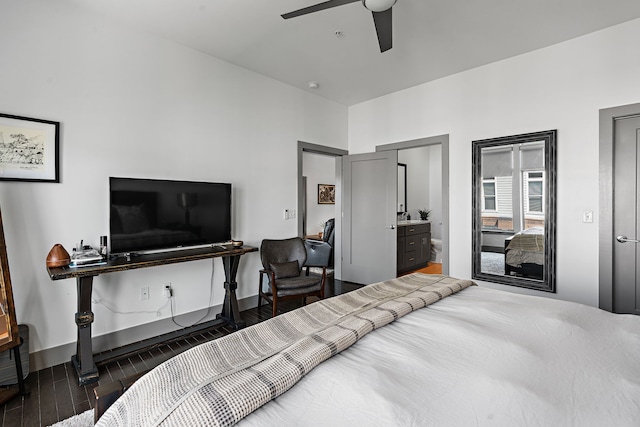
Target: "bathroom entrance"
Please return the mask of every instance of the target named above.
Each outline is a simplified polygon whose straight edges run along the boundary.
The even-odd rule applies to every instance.
[[[397,150],[399,167],[398,180],[398,221],[408,220],[413,221],[421,219],[421,213],[428,212],[428,221],[430,225],[430,247],[429,262],[427,266],[416,271],[449,274],[449,246],[448,242],[449,226],[449,149],[448,134],[438,136],[425,138],[384,145],[376,147],[376,151]]]
[[[398,150],[399,173],[398,178],[398,225],[407,220],[411,224],[418,224],[414,221],[423,220],[428,221],[430,225],[430,247],[428,259],[430,263],[442,264],[442,144],[434,144]]]

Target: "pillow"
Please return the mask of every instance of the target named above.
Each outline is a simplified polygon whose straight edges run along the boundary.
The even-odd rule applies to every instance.
[[[149,222],[144,211],[144,205],[114,205],[120,219],[122,227],[122,232],[126,234],[137,233],[147,230],[150,228]]]
[[[299,275],[299,269],[297,261],[289,261],[291,262],[277,263],[270,264],[270,269],[274,272],[276,279],[280,279],[284,278],[295,277]]]

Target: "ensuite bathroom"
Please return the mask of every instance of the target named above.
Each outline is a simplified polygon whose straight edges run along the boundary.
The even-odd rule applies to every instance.
[[[441,145],[430,145],[400,150],[398,152],[398,200],[397,204],[398,220],[398,227],[413,225],[413,226],[430,223],[430,251],[429,262],[442,263],[442,238],[443,234],[442,213],[442,195],[443,191],[442,174],[442,150]]]

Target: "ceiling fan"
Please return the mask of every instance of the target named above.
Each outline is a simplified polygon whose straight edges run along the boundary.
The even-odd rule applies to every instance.
[[[324,2],[281,15],[284,19],[288,19],[315,12],[355,2],[361,1],[365,8],[372,12],[378,40],[381,52],[384,52],[392,48],[392,7],[398,0],[329,0]]]

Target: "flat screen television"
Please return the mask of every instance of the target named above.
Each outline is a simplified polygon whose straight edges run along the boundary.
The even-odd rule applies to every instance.
[[[109,183],[110,195],[110,250],[112,254],[137,253],[217,244],[230,241],[231,237],[231,183],[215,183],[110,177]]]

